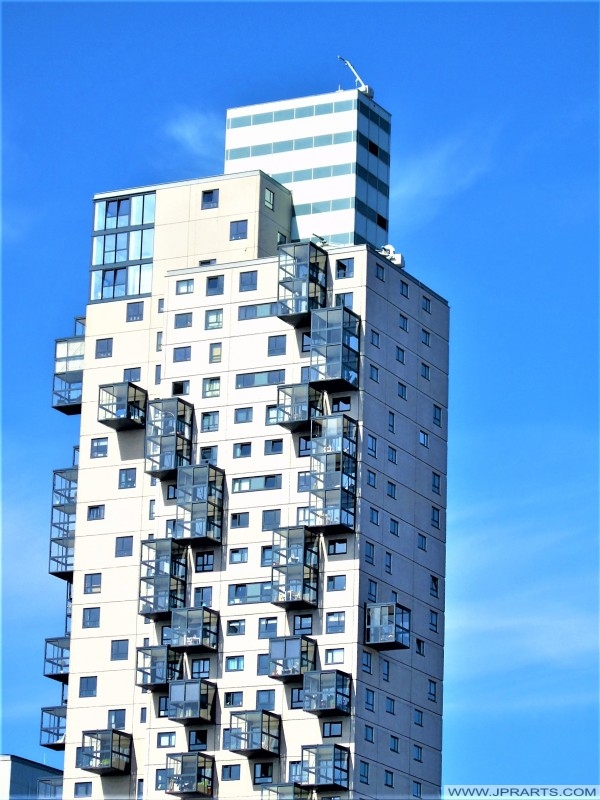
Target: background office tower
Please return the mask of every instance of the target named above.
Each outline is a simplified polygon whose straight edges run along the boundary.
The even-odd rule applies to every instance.
[[[66,629],[46,642],[46,672],[62,689],[62,701],[42,711],[42,745],[64,751],[64,797],[206,797],[284,800],[426,797],[440,792],[441,757],[448,341],[448,303],[404,270],[396,258],[371,246],[384,242],[387,196],[389,115],[359,91],[323,95],[229,112],[226,175],[95,195],[89,304],[72,337],[57,341],[53,405],[62,413],[82,416],[74,461],[54,474],[50,571],[67,583]],[[280,156],[274,145],[291,140],[295,149]]]

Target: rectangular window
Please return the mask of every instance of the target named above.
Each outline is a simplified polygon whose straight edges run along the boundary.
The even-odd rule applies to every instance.
[[[336,611],[326,613],[326,634],[337,634],[345,632],[345,611]]]
[[[239,512],[237,513],[231,513],[231,519],[230,526],[232,529],[241,528],[247,528],[249,525],[249,512]]]
[[[369,711],[373,712],[375,707],[375,694],[373,690],[366,688],[365,691],[365,709]]]
[[[369,763],[361,760],[359,763],[359,779],[361,783],[365,784],[369,784]]]
[[[265,425],[271,425],[278,424],[278,411],[276,405],[267,405],[265,409]]]
[[[427,549],[427,541],[426,537],[422,534],[418,534],[417,539],[418,548],[421,550],[426,551]]]
[[[162,718],[167,717],[168,713],[168,699],[169,701],[168,695],[158,696],[158,710],[157,717]]]
[[[397,464],[397,449],[390,446],[388,446],[388,461],[394,464]]]
[[[118,489],[126,489],[135,488],[136,484],[136,468],[124,468],[119,470],[119,476]]]
[[[424,639],[416,638],[416,654],[422,656],[426,655],[425,654],[425,643]]]
[[[432,505],[431,510],[431,524],[433,528],[440,529],[440,509]]]
[[[332,575],[327,577],[327,591],[342,591],[346,589],[346,575]]]
[[[87,520],[92,521],[100,520],[104,519],[105,513],[105,505],[97,505],[95,506],[88,506],[87,513]]]
[[[136,383],[141,380],[141,369],[139,366],[134,368],[125,368],[123,374],[123,381]]]
[[[224,704],[226,708],[234,708],[243,706],[243,691],[230,691],[225,693],[224,698]]]
[[[247,407],[245,408],[236,408],[234,412],[234,423],[239,424],[252,422],[253,416],[253,411],[252,407]]]
[[[267,455],[281,454],[283,451],[283,439],[273,439],[269,440],[266,440],[264,446],[264,454]]]
[[[79,697],[95,697],[97,692],[97,676],[86,676],[84,677],[80,677],[79,686]]]
[[[127,303],[126,312],[126,322],[139,321],[143,320],[144,303],[140,301],[135,302],[131,302]]]
[[[220,363],[222,359],[222,342],[214,342],[209,344],[209,363]]]
[[[312,343],[311,334],[308,332],[303,332],[301,335],[301,353],[305,353],[310,352]]]
[[[155,366],[155,370],[154,381],[155,385],[159,385],[161,382],[161,365],[159,364]]]
[[[90,458],[102,458],[107,456],[108,450],[108,437],[98,437],[91,440],[90,454]]]
[[[187,312],[183,313],[179,313],[175,314],[174,321],[174,325],[175,329],[180,329],[187,328],[192,326],[192,312]]]
[[[344,648],[336,648],[332,649],[325,649],[325,665],[340,664],[344,662]]]
[[[388,770],[384,770],[384,784],[386,787],[393,788],[394,784],[394,776],[392,771]]]
[[[388,411],[388,430],[393,433],[395,432],[395,416],[394,412],[390,411]]]
[[[219,204],[219,189],[212,189],[208,190],[202,190],[202,197],[201,206],[202,210],[217,208]]]
[[[422,361],[421,366],[421,376],[426,380],[430,380],[430,367]]]
[[[258,634],[258,638],[271,638],[277,636],[277,617],[265,617],[263,618],[259,618]]]
[[[436,598],[440,597],[439,596],[439,581],[438,576],[430,575],[430,595]]]
[[[128,659],[128,647],[129,643],[127,639],[123,640],[111,640],[111,655],[110,657],[111,661],[126,660]]]
[[[176,281],[176,294],[179,295],[193,293],[194,289],[194,279],[184,279]]]
[[[323,738],[329,738],[340,737],[342,734],[342,722],[325,722],[323,725]]]
[[[156,352],[160,352],[162,351],[163,341],[163,331],[157,331],[156,336]]]
[[[413,760],[417,761],[418,762],[422,762],[423,760],[422,755],[423,751],[421,746],[419,745],[414,744],[413,747]]]
[[[212,411],[210,412],[203,412],[201,416],[201,432],[213,432],[218,430],[219,426],[219,411]]]
[[[278,356],[286,354],[286,334],[282,335],[273,335],[268,337],[268,356]]]
[[[399,751],[399,737],[395,735],[390,735],[389,745],[389,749],[393,752],[398,753]]]
[[[437,702],[437,685],[435,681],[429,679],[428,684],[428,699],[433,702]]]
[[[193,679],[201,679],[203,678],[208,679],[210,676],[210,658],[198,658],[196,659],[192,659],[191,664],[190,677]]]
[[[442,422],[442,408],[434,404],[433,409],[433,424],[441,428]]]
[[[430,299],[423,295],[422,300],[422,308],[425,312],[430,313],[431,313],[431,303]]]
[[[214,568],[214,551],[202,551],[196,553],[195,566],[195,572],[199,573],[202,572],[211,572]]]
[[[348,278],[353,277],[354,273],[354,258],[348,258],[346,259],[340,259],[336,261],[336,278]]]
[[[385,572],[389,574],[392,574],[392,553],[390,552],[386,552],[385,555]]]
[[[90,573],[84,575],[84,594],[92,594],[101,592],[101,587],[102,577],[101,573]]]
[[[207,750],[207,730],[190,730],[189,735],[189,751],[194,752],[199,752]]]
[[[120,536],[116,537],[115,548],[115,557],[126,557],[132,555],[133,545],[133,536]]]
[[[426,329],[422,329],[421,338],[422,343],[427,346],[430,346],[430,333]]]
[[[257,491],[267,490],[280,489],[282,485],[282,477],[280,473],[273,475],[257,476],[241,478],[234,478],[232,481],[232,493],[237,493]]]
[[[235,388],[237,389],[280,384],[285,382],[285,369],[277,369],[260,372],[240,374],[236,374],[236,379]]]
[[[438,473],[432,472],[432,492],[439,495],[441,487],[441,477]]]
[[[377,477],[376,473],[371,470],[367,470],[367,484],[372,487],[376,489],[377,481]]]
[[[396,346],[396,360],[400,363],[404,364],[405,362],[405,351],[403,348]]]
[[[352,310],[353,304],[353,292],[346,292],[344,293],[339,293],[335,294],[335,306],[338,307],[342,306]]]
[[[225,662],[225,671],[244,671],[244,655],[239,655],[237,656],[230,656],[226,657]]]
[[[79,782],[75,782],[74,787],[74,798],[83,798],[92,797],[92,781],[81,781]]]
[[[241,548],[234,548],[229,551],[229,564],[247,563],[248,559],[248,548],[245,547]]]
[[[368,674],[372,674],[372,654],[367,651],[363,651],[362,656],[362,671]]]
[[[408,319],[404,314],[400,314],[399,317],[399,328],[405,331],[408,331]]]
[[[253,291],[257,289],[257,273],[256,269],[251,271],[241,272],[239,276],[239,292]]]
[[[365,741],[372,743],[374,742],[374,728],[370,725],[365,725],[364,730],[364,737]]]
[[[221,380],[219,376],[213,377],[203,378],[202,387],[202,398],[212,398],[220,396],[220,390]]]
[[[389,682],[390,678],[390,662],[386,659],[381,659],[382,671],[382,678],[384,682]]]
[[[389,524],[389,533],[395,536],[399,536],[399,524],[398,520],[391,518]]]
[[[269,653],[264,654],[257,654],[257,667],[256,674],[259,676],[269,675],[270,661]]]
[[[419,444],[425,447],[429,447],[429,434],[422,430],[419,433]]]
[[[400,292],[403,297],[409,297],[409,284],[402,280],[401,283],[400,288]]]
[[[423,711],[415,708],[413,712],[413,721],[415,725],[423,727]]]
[[[266,207],[270,210],[274,210],[274,202],[275,196],[273,191],[267,187],[265,187],[264,194],[264,203]]]
[[[223,765],[221,772],[221,780],[226,781],[231,781],[240,780],[240,764],[234,764],[230,765]]]
[[[367,454],[373,457],[377,457],[377,441],[376,437],[372,436],[371,434],[367,434]]]
[[[438,614],[436,611],[430,610],[430,616],[429,629],[433,632],[438,632]]]
[[[82,628],[98,628],[100,625],[100,607],[89,607],[87,608],[83,608],[82,617]]]
[[[155,520],[155,499],[150,499],[149,502],[148,518],[151,520]]]
[[[181,347],[175,347],[173,350],[173,362],[177,363],[180,362],[191,361],[191,346],[183,346]]]
[[[295,635],[311,635],[313,622],[311,614],[304,614],[302,615],[294,615],[293,630]]]
[[[219,309],[213,309],[205,311],[205,329],[208,330],[218,329],[222,328],[223,324],[223,309],[221,308]]]
[[[347,539],[333,539],[328,541],[328,555],[339,555],[347,553]]]
[[[380,345],[380,335],[377,331],[373,330],[371,330],[371,344],[379,349]]]
[[[397,391],[398,397],[399,397],[404,400],[408,399],[407,398],[407,387],[404,383],[400,382],[398,382],[397,387]]]
[[[158,732],[157,735],[157,748],[168,748],[175,747],[176,741],[176,732]]]
[[[275,692],[272,688],[268,690],[256,690],[256,710],[274,710],[275,704]]]
[[[253,772],[253,785],[259,785],[272,783],[273,779],[273,762],[260,762],[258,763],[254,763]]]
[[[379,525],[379,511],[372,507],[369,510],[369,518],[371,523],[375,525]]]
[[[230,240],[241,240],[247,238],[248,224],[248,220],[240,220],[236,221],[230,221]]]
[[[386,697],[385,706],[386,713],[395,714],[395,702],[394,698]]]
[[[397,493],[397,485],[393,482],[388,480],[387,485],[387,496],[393,499],[396,499]]]
[[[112,357],[113,351],[113,339],[111,338],[96,339],[95,352],[95,357],[96,359]]]
[[[249,604],[271,602],[272,596],[272,585],[271,581],[261,581],[261,582],[230,584],[228,587],[228,605]]]
[[[237,620],[228,620],[227,625],[227,635],[232,636],[245,635],[245,619],[239,619]]]
[[[262,515],[262,531],[272,531],[280,526],[281,509],[271,509],[269,510],[263,510]]]
[[[365,542],[365,562],[372,565],[374,564],[375,548],[373,543],[369,542]]]
[[[375,366],[371,364],[369,368],[369,378],[375,382],[379,382],[379,369]]]
[[[382,281],[385,281],[385,267],[379,264],[375,264],[375,270],[376,278],[377,278]]]
[[[377,588],[378,590],[377,582],[369,578],[368,583],[367,600],[370,602],[377,602]]]

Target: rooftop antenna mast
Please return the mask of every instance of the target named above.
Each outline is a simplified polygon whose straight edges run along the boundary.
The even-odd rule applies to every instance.
[[[351,71],[355,77],[358,91],[366,95],[371,100],[374,96],[374,91],[372,87],[370,87],[364,83],[351,63],[340,55],[338,55],[338,59],[342,61]]]

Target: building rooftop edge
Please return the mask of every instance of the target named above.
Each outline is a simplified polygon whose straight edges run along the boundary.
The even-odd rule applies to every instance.
[[[351,95],[369,102],[378,107],[391,119],[391,113],[372,98],[370,98],[356,87],[352,89],[338,89],[327,92],[299,97],[294,97],[278,100],[233,107],[228,109],[226,113],[229,119],[230,112],[238,112],[245,111],[249,109],[264,108],[280,106],[284,107],[292,103],[297,106],[300,101],[313,100],[319,98],[340,96],[341,95]]]

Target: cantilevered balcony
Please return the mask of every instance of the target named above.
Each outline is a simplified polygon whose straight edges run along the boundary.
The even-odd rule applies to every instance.
[[[168,755],[166,763],[167,771],[167,785],[165,790],[167,794],[186,796],[213,797],[213,791],[215,766],[213,757],[197,753],[177,753]]]
[[[272,584],[273,588],[273,603],[285,608],[315,608],[318,602],[318,545],[316,537],[304,527],[294,527],[292,528],[280,528],[274,531],[273,538]]]
[[[314,671],[316,666],[317,642],[308,636],[272,637],[269,642],[269,676],[284,682],[299,680],[305,672]]]
[[[75,318],[75,335],[69,338],[57,339],[55,343],[55,357],[53,395],[52,406],[56,409],[67,415],[81,414],[84,349],[85,329],[85,318]]]
[[[314,788],[318,790],[341,789],[349,788],[349,769],[350,753],[348,749],[339,745],[323,745],[302,746],[302,771],[301,786],[309,788]]]
[[[214,719],[216,691],[216,685],[205,679],[187,679],[170,682],[169,690],[168,719],[186,724],[207,723],[212,723]]]
[[[261,787],[261,800],[311,800],[311,792],[293,783],[286,784],[278,784]]]
[[[173,537],[194,544],[220,544],[222,539],[223,517],[223,492],[225,475],[224,471],[210,464],[202,464],[179,468],[177,478],[177,522]]]
[[[230,744],[229,749],[234,752],[241,753],[251,758],[279,756],[280,746],[280,732],[281,716],[264,710],[242,712],[232,713],[230,720]]]
[[[156,645],[137,648],[137,675],[136,684],[152,691],[164,690],[171,681],[181,679],[183,657],[166,645]]]
[[[37,784],[37,800],[62,800],[63,796],[63,778],[62,775],[50,778],[38,779]]]
[[[166,399],[149,401],[147,408],[146,443],[146,457],[145,472],[160,479],[174,478],[179,467],[191,464],[193,406],[185,401],[175,397]]]
[[[45,658],[44,675],[64,683],[68,682],[69,676],[70,642],[70,637],[64,635],[63,637],[49,638],[45,640]]]
[[[277,403],[277,423],[293,432],[306,432],[310,431],[311,418],[318,416],[322,416],[324,407],[322,392],[306,383],[284,385],[278,386]]]
[[[174,609],[171,618],[171,648],[178,650],[183,650],[191,652],[216,652],[218,647],[219,612],[206,607],[199,608]]]
[[[314,311],[311,318],[310,383],[322,390],[333,391],[351,391],[359,388],[359,379],[360,317],[346,307],[341,306]]]
[[[365,644],[376,650],[405,649],[410,648],[410,621],[411,611],[397,603],[367,603],[365,611]]]
[[[354,531],[355,521],[357,461],[357,444],[358,424],[344,413],[312,420],[311,447],[309,518],[310,527],[333,533]]]
[[[327,272],[327,253],[309,240],[295,243],[280,245],[278,249],[279,258],[278,275],[278,298],[280,305],[279,317],[295,327],[307,326],[312,310],[323,308],[326,304]]]
[[[146,415],[147,391],[130,382],[123,382],[114,384],[103,385],[99,387],[98,421],[117,431],[142,429],[145,427]]]
[[[40,745],[55,750],[65,750],[65,744],[66,720],[67,708],[65,703],[63,705],[51,707],[45,707],[41,709],[40,740]]]
[[[140,587],[140,597],[139,614],[154,619],[164,619],[168,617],[172,609],[183,608],[185,603],[187,569],[186,560],[186,548],[170,539],[142,541]]]
[[[130,773],[132,749],[132,735],[115,729],[104,730],[84,731],[81,749],[78,754],[79,760],[76,766],[87,771],[102,775],[125,775]]]
[[[75,466],[54,471],[53,478],[49,570],[51,574],[71,582],[73,575],[74,541],[75,533],[78,468]]]
[[[304,700],[304,710],[318,716],[337,715],[342,714],[346,715],[350,714],[351,708],[350,700],[351,694],[351,675],[337,670],[308,672],[304,674],[303,692]]]

